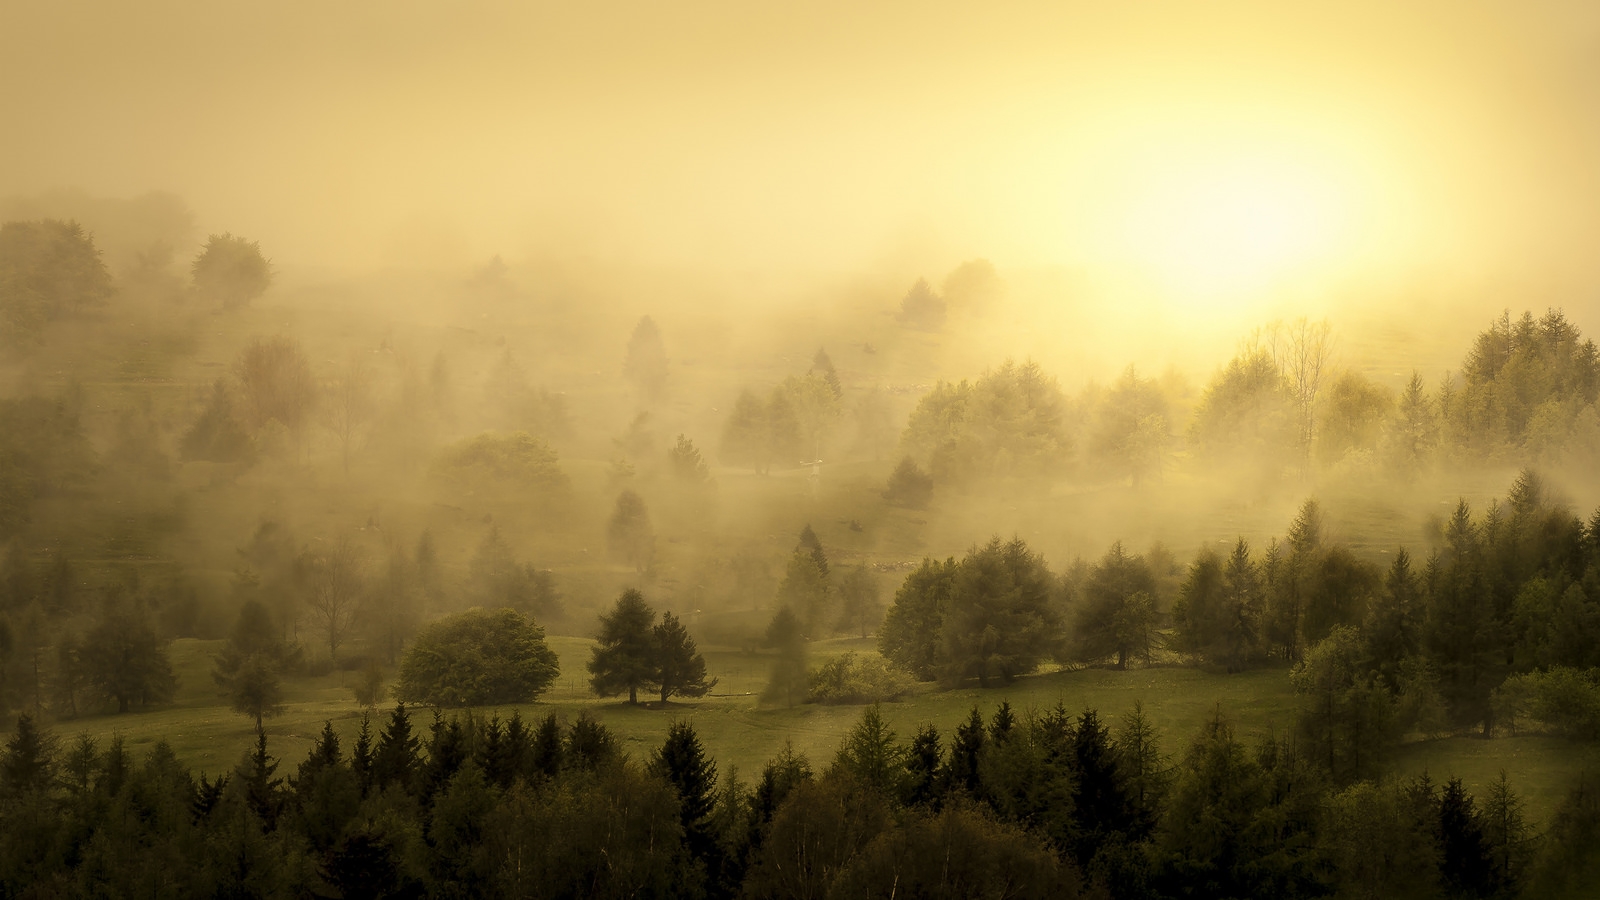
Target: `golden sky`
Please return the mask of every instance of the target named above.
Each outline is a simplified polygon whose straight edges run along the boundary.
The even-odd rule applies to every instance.
[[[1600,280],[1600,5],[1592,2],[1172,3],[751,3],[94,2],[0,4],[0,195],[70,186],[117,197],[163,188],[186,197],[204,229],[256,236],[281,265],[384,265],[428,259],[450,264],[554,250],[675,265],[804,270],[868,265],[909,245],[951,261],[982,255],[1008,266],[1070,266],[1203,297],[1288,280],[1433,276],[1537,280],[1593,296]]]

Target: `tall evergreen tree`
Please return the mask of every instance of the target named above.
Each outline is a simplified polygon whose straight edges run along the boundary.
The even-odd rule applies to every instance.
[[[680,721],[671,725],[663,745],[652,753],[647,768],[650,773],[669,782],[677,794],[679,802],[679,814],[689,852],[706,866],[710,883],[718,883],[722,860],[711,819],[716,805],[717,766],[707,755],[691,724]]]
[[[806,644],[799,619],[788,606],[782,606],[775,615],[766,629],[765,644],[777,651],[769,680],[761,699],[771,702],[781,702],[790,707],[803,700],[807,691]]]
[[[396,705],[376,744],[373,754],[372,767],[374,785],[381,789],[393,787],[411,793],[418,787],[417,779],[421,764],[419,739],[414,735],[406,705],[402,702]]]
[[[663,614],[662,621],[654,627],[652,635],[653,681],[659,686],[660,700],[664,705],[673,694],[689,697],[703,697],[717,682],[717,677],[707,680],[705,660],[697,650],[694,640],[678,618],[669,611]]]
[[[603,697],[614,696],[626,690],[630,704],[637,704],[638,690],[655,682],[657,675],[655,659],[655,613],[637,589],[624,590],[611,611],[600,615],[601,630],[588,665],[591,686],[595,693]]]

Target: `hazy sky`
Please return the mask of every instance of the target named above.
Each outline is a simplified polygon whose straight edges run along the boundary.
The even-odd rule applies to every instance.
[[[280,264],[375,266],[428,258],[454,263],[551,250],[690,266],[842,269],[876,262],[912,247],[954,260],[983,254],[1003,266],[1068,265],[1203,296],[1250,289],[1272,280],[1429,274],[1551,281],[1593,296],[1600,253],[1600,5],[1591,2],[1171,3],[757,3],[73,2],[0,4],[0,195],[71,186],[114,197],[171,189],[195,207],[202,228],[256,236]]]

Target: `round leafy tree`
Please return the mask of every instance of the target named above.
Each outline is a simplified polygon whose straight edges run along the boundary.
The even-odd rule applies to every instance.
[[[190,267],[195,288],[201,293],[219,300],[228,308],[247,303],[264,293],[272,282],[273,274],[270,261],[264,257],[257,242],[226,233],[219,235],[211,235],[205,246]]]
[[[512,609],[486,610],[475,608],[437,621],[424,628],[402,659],[396,696],[404,702],[449,707],[475,706],[529,702],[545,691],[559,674],[557,655],[545,643],[543,628]]]

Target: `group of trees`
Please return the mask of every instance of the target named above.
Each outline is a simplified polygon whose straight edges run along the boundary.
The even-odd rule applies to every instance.
[[[812,367],[803,375],[791,375],[772,390],[764,400],[749,388],[742,389],[724,425],[719,457],[726,464],[749,468],[766,475],[774,464],[782,468],[793,468],[823,457],[833,441],[836,425],[842,414],[843,387],[833,363],[824,350],[819,348],[813,359]]]
[[[858,633],[864,638],[882,617],[878,583],[865,566],[837,567],[831,565],[819,538],[809,523],[803,527],[776,592],[777,606],[791,609],[806,636],[816,639],[833,632]]]
[[[138,761],[116,737],[103,748],[86,735],[64,744],[24,716],[0,758],[0,891],[106,895],[770,897],[844,896],[1171,897],[1580,897],[1600,862],[1592,835],[1600,813],[1593,788],[1576,785],[1541,836],[1529,827],[1505,777],[1476,798],[1456,780],[1334,786],[1287,741],[1241,742],[1221,717],[1207,724],[1175,758],[1168,756],[1138,705],[1113,729],[1093,709],[1074,716],[1062,707],[1019,715],[1004,703],[986,720],[977,708],[947,733],[930,723],[903,741],[870,706],[822,770],[788,748],[766,763],[749,786],[715,764],[690,724],[678,722],[642,762],[630,759],[606,727],[584,713],[571,721],[438,716],[421,732],[402,703],[377,728],[365,718],[349,744],[328,724],[305,759],[285,778],[264,734],[233,770],[213,779],[186,771],[164,742]]]
[[[1006,683],[1033,670],[1052,653],[1060,631],[1059,609],[1054,601],[1055,583],[1042,558],[1017,539],[1003,543],[997,538],[972,551],[958,563],[953,558],[941,562],[926,560],[902,584],[879,632],[879,648],[883,656],[919,678],[955,684],[975,677],[981,686]]]
[[[1600,677],[1600,512],[1586,524],[1550,498],[1537,474],[1524,469],[1503,504],[1494,501],[1477,517],[1463,500],[1439,527],[1439,546],[1418,564],[1402,547],[1385,572],[1323,536],[1318,507],[1309,501],[1296,518],[1283,545],[1273,541],[1258,557],[1242,539],[1226,559],[1204,550],[1192,564],[1172,610],[1174,646],[1213,666],[1234,669],[1275,659],[1295,664],[1293,679],[1305,702],[1300,731],[1336,778],[1370,775],[1394,741],[1413,729],[1428,733],[1467,728],[1514,728],[1527,720],[1580,737],[1600,733],[1600,694],[1588,686]]]
[[[600,615],[601,628],[588,665],[591,687],[598,696],[609,697],[627,693],[629,704],[637,704],[640,689],[657,692],[663,705],[673,696],[702,697],[718,682],[715,677],[708,679],[704,659],[682,621],[668,610],[657,623],[655,612],[637,590],[630,589],[623,592],[610,612]]]
[[[44,219],[0,223],[0,346],[15,348],[32,343],[48,323],[108,302],[118,287],[102,260],[93,235],[72,220]],[[271,265],[254,242],[228,234],[211,235],[190,266],[194,292],[230,308],[247,302],[264,292],[272,280]]]
[[[1300,322],[1256,335],[1212,380],[1195,411],[1188,433],[1190,444],[1212,459],[1243,454],[1254,460],[1275,460],[1302,468],[1314,462],[1326,467],[1347,466],[1411,476],[1436,463],[1502,463],[1517,460],[1548,464],[1588,461],[1600,423],[1594,404],[1600,393],[1600,353],[1558,309],[1536,317],[1529,311],[1514,320],[1507,311],[1476,338],[1457,376],[1449,376],[1431,393],[1416,373],[1397,394],[1353,370],[1332,370],[1332,337],[1325,323]]]

